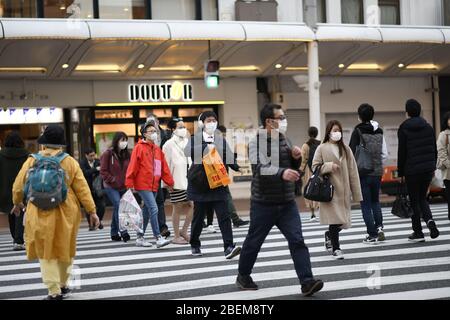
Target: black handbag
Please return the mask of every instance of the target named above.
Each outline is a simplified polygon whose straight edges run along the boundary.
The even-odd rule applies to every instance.
[[[103,197],[104,193],[103,182],[103,180],[100,174],[98,174],[94,179],[92,184],[93,188],[93,191],[96,197],[99,198]]]
[[[403,183],[399,183],[397,191],[396,199],[395,200],[392,207],[391,213],[396,216],[403,219],[411,218],[413,214],[413,210],[410,203],[406,190],[405,186]]]
[[[360,139],[360,144],[356,146],[355,157],[358,169],[360,175],[366,175],[372,172],[373,172],[374,168],[373,158],[371,152],[367,149],[365,141],[359,129],[356,129],[359,135]]]
[[[320,169],[322,165],[317,166],[308,182],[305,187],[304,192],[304,198],[310,200],[320,202],[329,202],[332,200],[334,193],[334,187],[331,183],[328,175],[320,176]]]

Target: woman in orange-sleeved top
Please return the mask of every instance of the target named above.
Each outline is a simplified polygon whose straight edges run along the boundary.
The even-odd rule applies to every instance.
[[[169,188],[173,187],[174,181],[162,151],[155,142],[157,139],[157,127],[153,121],[147,121],[141,128],[141,134],[143,139],[139,141],[133,150],[130,163],[127,171],[125,184],[128,189],[134,188],[139,194],[143,200],[145,205],[143,211],[144,224],[143,229],[144,233],[150,220],[157,247],[158,248],[168,245],[171,241],[166,239],[161,236],[158,220],[158,207],[155,199],[161,178]],[[153,245],[144,239],[144,234],[138,234],[136,242],[137,246],[149,247]]]

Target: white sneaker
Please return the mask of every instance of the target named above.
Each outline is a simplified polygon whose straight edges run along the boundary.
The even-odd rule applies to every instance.
[[[318,221],[317,217],[311,217],[309,221],[310,222],[317,222]]]
[[[209,225],[207,228],[208,233],[215,233],[217,232],[214,226],[215,225]]]
[[[19,251],[26,250],[25,244],[20,244],[14,243],[13,246],[13,250],[15,251]]]
[[[340,250],[335,250],[332,255],[334,259],[339,260],[340,260],[344,259],[344,255],[342,251]]]
[[[144,237],[138,237],[136,240],[136,246],[139,247],[152,247],[152,243],[144,239]]]
[[[171,240],[166,239],[161,236],[160,235],[157,239],[156,244],[157,248],[160,248],[165,246],[171,243],[173,241]]]

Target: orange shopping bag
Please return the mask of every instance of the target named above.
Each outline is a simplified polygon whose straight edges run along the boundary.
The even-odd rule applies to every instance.
[[[225,166],[220,156],[215,148],[213,148],[204,156],[202,160],[205,171],[208,181],[210,188],[213,189],[217,188],[221,186],[226,186],[231,183],[231,179],[229,177]]]

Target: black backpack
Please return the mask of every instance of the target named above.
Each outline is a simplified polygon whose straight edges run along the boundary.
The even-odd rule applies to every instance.
[[[308,162],[307,163],[311,171],[313,171],[312,168],[312,164],[315,152],[317,148],[320,144],[320,142],[315,141],[311,141],[307,143],[309,147],[308,160]]]

